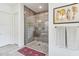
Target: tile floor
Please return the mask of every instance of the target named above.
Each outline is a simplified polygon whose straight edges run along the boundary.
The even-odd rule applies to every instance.
[[[17,47],[19,46],[10,44],[2,47],[0,47],[0,56],[25,56],[20,53],[16,51],[20,49]],[[47,56],[48,52],[48,48],[47,50],[48,46],[46,43],[45,43],[38,41],[32,41],[32,42],[27,44],[26,46],[38,51],[45,53]]]

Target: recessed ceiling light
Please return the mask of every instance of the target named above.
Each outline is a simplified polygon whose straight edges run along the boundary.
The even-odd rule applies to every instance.
[[[39,20],[38,20],[39,23],[43,21]]]
[[[40,10],[42,7],[43,6],[39,6]]]

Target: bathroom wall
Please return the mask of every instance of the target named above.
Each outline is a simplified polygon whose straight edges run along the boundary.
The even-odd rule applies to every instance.
[[[32,41],[33,39],[33,37],[34,25],[35,16],[29,16],[25,18],[25,32],[24,30],[25,36],[24,34],[25,38],[24,36],[25,40],[25,44],[26,44]]]
[[[43,13],[37,14],[33,11],[29,9],[29,8],[25,6],[24,8],[24,12],[25,18],[24,16],[25,20],[25,33],[24,31],[25,35],[25,40],[26,38],[25,42],[27,43],[32,41],[33,39],[33,35],[34,27],[36,26],[40,28],[46,27],[45,28],[44,32],[45,31],[48,32],[47,28],[48,30],[47,26],[48,28],[47,24],[48,25],[47,21],[48,23],[48,13],[47,12]],[[48,40],[48,36],[46,32],[45,39],[43,38],[38,39],[38,40],[45,41],[47,42]],[[44,37],[44,36],[43,35],[43,37]]]
[[[77,52],[76,51],[72,51],[68,49],[61,48],[57,48],[56,44],[56,40],[55,35],[56,35],[55,32],[55,26],[79,26],[79,24],[78,23],[66,24],[53,24],[53,8],[54,8],[66,5],[71,4],[69,3],[50,3],[49,6],[49,43],[50,41],[49,46],[49,55],[76,55]],[[77,37],[78,37],[78,36],[77,35]],[[78,53],[79,53],[79,52],[78,51]]]
[[[20,3],[16,3],[12,6],[11,7],[12,15],[13,15],[12,28],[12,40],[13,44],[17,44],[19,47],[20,48],[24,46],[24,4]]]
[[[48,29],[47,31],[48,27],[48,23],[45,22],[48,22],[48,13],[46,12],[44,13],[33,15],[33,14],[32,12],[31,16],[27,15],[29,16],[25,15],[25,39],[28,39],[26,41],[27,43],[32,41],[33,39],[33,35],[34,27],[37,26],[41,29],[44,27],[45,27],[45,31],[47,32],[45,36],[45,38],[43,35],[44,38],[37,39],[39,40],[47,42],[48,40]],[[40,21],[41,21],[41,22],[40,23]],[[43,32],[44,32],[44,31],[43,30]]]
[[[13,4],[11,5],[13,6],[9,5],[11,9],[12,15],[12,24],[11,29],[12,27],[12,33],[11,31],[12,35],[12,43],[14,44],[18,44],[18,4],[16,3],[17,4]]]
[[[29,8],[25,7],[24,8],[24,41],[25,43],[23,44],[26,44],[32,41],[33,32],[34,30],[34,26],[33,25],[35,20],[35,16],[32,15],[34,15],[34,11],[33,13]]]
[[[44,12],[46,13],[37,14],[35,15],[36,19],[35,17],[36,21],[36,26],[39,28],[40,32],[40,37],[35,40],[38,40],[44,42],[48,42],[48,12]]]
[[[19,22],[18,23],[19,19],[18,12],[19,14],[18,9],[19,11],[18,6],[18,4],[16,3],[9,3],[11,4],[7,3],[3,3],[1,4],[0,5],[0,29],[1,27],[0,32],[0,36],[1,34],[0,39],[0,46],[3,46],[9,44],[18,44],[19,38],[18,34],[19,35],[18,31],[19,27],[18,25],[20,24],[18,24]]]
[[[24,7],[24,12],[25,16],[33,16],[35,13],[31,10],[25,6]]]
[[[19,47],[23,47],[24,45],[24,5],[19,3],[1,3],[0,6],[0,47],[8,44],[18,44]]]
[[[12,15],[11,28],[11,32],[12,36],[11,37],[11,42],[8,44],[17,44],[20,48],[24,46],[24,5],[20,3],[12,3],[14,4],[10,3],[12,4],[8,4],[11,9]]]
[[[12,15],[11,8],[8,6],[9,5],[5,3],[1,3],[0,6],[0,47],[11,43],[12,41],[12,26],[11,28],[12,24]]]
[[[18,13],[14,13],[13,16],[13,33],[12,31],[13,35],[13,42],[16,44],[18,44]]]

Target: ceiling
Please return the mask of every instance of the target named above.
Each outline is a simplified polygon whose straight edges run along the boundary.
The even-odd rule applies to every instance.
[[[17,3],[3,3],[5,4],[12,7],[17,5]]]
[[[39,13],[43,12],[48,11],[48,4],[46,3],[25,3],[24,5],[30,9],[37,13]]]
[[[53,7],[52,8],[60,7],[66,5],[73,4],[71,3],[53,3]]]

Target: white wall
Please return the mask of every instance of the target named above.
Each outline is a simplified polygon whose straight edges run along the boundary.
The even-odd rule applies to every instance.
[[[18,44],[18,20],[19,22],[18,15],[18,4],[14,4],[14,6],[11,6],[10,4],[10,6],[12,13],[13,18],[12,19],[12,43],[14,44]]]
[[[50,4],[51,6],[52,15],[51,13],[52,17],[53,20],[53,8],[54,8],[66,5],[73,4],[71,3],[52,3]],[[77,23],[72,23],[70,24],[62,24],[58,25],[60,24],[54,24],[56,25],[52,24],[55,26],[57,25],[58,26],[79,26],[79,24]],[[50,11],[49,10],[49,12],[50,12]]]
[[[10,3],[12,4],[7,3],[4,3],[0,4],[0,46],[3,46],[9,44],[18,44],[19,47],[22,47],[24,44],[24,7],[23,9],[24,6],[23,5],[18,3],[19,4]]]
[[[19,3],[18,6],[18,45],[19,47],[23,47],[24,45],[24,5]]]
[[[10,43],[11,41],[12,35],[11,30],[12,28],[11,27],[12,23],[11,25],[12,21],[11,23],[12,19],[12,16],[10,7],[6,4],[2,3],[4,4],[0,4],[0,46],[3,46]]]
[[[16,44],[18,44],[18,13],[14,13],[16,14],[13,14],[13,22],[12,29],[13,27],[12,32],[13,30],[12,34],[13,32],[13,39],[12,37],[13,41],[12,42]]]
[[[11,30],[12,35],[12,39],[11,43],[14,44],[18,44],[19,47],[23,47],[24,45],[24,5],[19,3],[15,3],[17,4],[9,4],[10,8],[11,8],[12,16],[12,32]]]
[[[52,55],[79,55],[79,50],[75,50],[74,51],[72,49],[68,49],[68,48],[59,48],[56,46],[56,38],[55,37],[56,34],[55,34],[55,26],[79,26],[79,24],[78,23],[75,24],[74,22],[73,24],[56,24],[56,25],[53,24],[53,8],[55,8],[60,6],[67,5],[68,3],[51,3],[49,4],[49,55],[53,56]],[[77,40],[78,40],[78,36],[79,34],[77,33]],[[71,35],[71,36],[74,36],[74,35]],[[70,33],[71,31],[69,33],[72,34]],[[78,29],[77,29],[78,30]],[[72,30],[73,31],[73,30]],[[74,31],[75,32],[75,31]],[[74,33],[73,34],[74,34]],[[77,43],[78,43],[78,42]],[[72,43],[71,44],[72,44]]]

